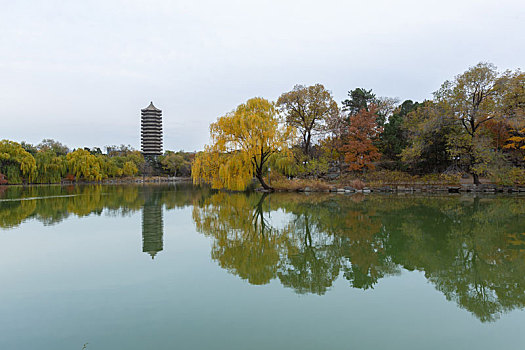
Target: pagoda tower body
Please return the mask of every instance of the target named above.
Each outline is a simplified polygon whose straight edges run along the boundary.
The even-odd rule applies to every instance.
[[[147,108],[141,110],[141,145],[143,156],[150,158],[154,158],[162,154],[163,143],[162,120],[162,111],[154,106],[151,101],[150,104]]]

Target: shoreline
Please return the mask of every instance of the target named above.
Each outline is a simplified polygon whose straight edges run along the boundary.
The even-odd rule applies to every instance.
[[[177,183],[192,182],[191,177],[147,177],[146,178],[140,177],[117,179],[108,179],[100,181],[62,181],[59,183],[32,183],[10,184],[0,184],[0,188],[4,186],[6,187],[19,186],[46,186],[55,185],[59,186],[82,185],[90,184],[113,185],[140,184],[169,183]]]
[[[450,185],[438,185],[434,184],[414,185],[395,185],[375,186],[367,186],[359,189],[349,186],[332,186],[328,189],[324,188],[305,187],[297,189],[276,189],[273,191],[266,190],[261,187],[255,190],[259,192],[293,192],[316,193],[345,193],[349,194],[354,193],[401,193],[405,194],[426,193],[486,193],[491,194],[501,193],[505,194],[510,193],[521,193],[525,194],[525,186],[504,186],[489,184],[474,185],[472,184]]]
[[[412,194],[429,193],[433,194],[438,193],[465,193],[510,194],[525,193],[525,186],[505,186],[493,184],[482,184],[478,185],[470,184],[447,184],[425,183],[401,183],[378,186],[366,186],[359,188],[348,186],[344,186],[341,184],[324,183],[321,187],[306,186],[285,188],[276,188],[273,190],[266,190],[260,187],[251,190],[258,192],[273,193],[333,193],[343,194],[362,193],[391,193]],[[63,181],[59,183],[36,183],[14,184],[1,184],[0,188],[14,187],[19,186],[23,187],[30,186],[64,186],[87,185],[120,185],[159,184],[182,183],[193,184],[191,177],[162,177],[150,177],[144,178],[140,177],[120,179],[115,179],[99,181]]]

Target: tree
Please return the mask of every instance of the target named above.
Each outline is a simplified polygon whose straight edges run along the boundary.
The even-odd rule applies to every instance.
[[[525,159],[525,73],[518,70],[514,72],[506,71],[500,79],[500,109],[504,117],[498,123],[499,128],[495,130],[491,129],[495,134],[498,146],[501,145],[501,140],[506,138],[507,144],[503,146],[507,150],[518,156],[514,163],[522,164]]]
[[[343,112],[341,112],[336,115],[330,116],[327,121],[326,130],[326,137],[320,142],[322,150],[323,150],[328,158],[335,161],[339,161],[339,163],[342,163],[344,156],[341,151],[344,141],[344,137],[348,131],[348,122],[346,114]]]
[[[33,156],[35,156],[38,150],[37,147],[31,144],[24,141],[23,140],[20,144],[24,150],[25,150]]]
[[[512,137],[510,137],[506,140],[507,142],[507,144],[503,147],[507,149],[514,150],[521,155],[522,160],[525,160],[525,128],[521,130],[515,130]]]
[[[343,106],[343,110],[348,112],[350,115],[354,115],[358,113],[363,109],[365,109],[365,111],[369,111],[369,106],[372,104],[377,104],[378,101],[375,94],[372,93],[372,89],[368,90],[361,88],[356,88],[356,89],[348,91],[349,98],[343,101],[342,102]]]
[[[406,132],[403,128],[403,122],[407,115],[418,107],[419,103],[415,103],[410,100],[406,100],[397,108],[384,126],[384,129],[380,136],[380,152],[387,158],[393,160],[400,160],[402,150],[408,145]]]
[[[134,150],[129,146],[121,145],[120,147],[116,146],[106,146],[107,156],[103,155],[96,155],[102,164],[106,164],[103,168],[103,172],[107,177],[126,176],[132,176],[138,173],[139,169],[143,169],[145,162],[143,155],[138,151]]]
[[[187,159],[182,151],[176,153],[171,151],[166,151],[163,156],[159,157],[160,163],[165,171],[167,171],[169,175],[176,176],[189,176],[191,168],[191,162]]]
[[[125,176],[131,176],[135,175],[138,171],[138,169],[136,165],[131,161],[126,161],[128,162],[125,162],[122,170],[122,174]]]
[[[37,145],[37,149],[41,151],[45,151],[49,150],[56,154],[57,155],[63,155],[65,156],[68,152],[69,154],[69,148],[61,143],[52,139],[44,139]]]
[[[368,90],[361,88],[357,88],[348,92],[349,99],[342,101],[343,107],[343,111],[347,112],[349,116],[357,114],[363,109],[369,111],[370,107],[374,104],[376,112],[376,121],[379,126],[383,126],[386,121],[392,114],[396,107],[399,103],[399,99],[387,97],[377,97],[372,91],[372,89]]]
[[[67,171],[67,166],[66,157],[62,155],[58,155],[50,149],[38,151],[35,156],[36,164],[36,172],[35,181],[39,183],[57,183],[61,181],[62,177],[66,175]]]
[[[144,165],[145,161],[144,157],[140,151],[135,150],[131,150],[125,154],[123,158],[122,158],[124,162],[129,161],[133,162],[138,169],[140,168]]]
[[[105,146],[106,151],[107,155],[112,157],[117,156],[124,156],[135,150],[130,146],[132,145],[126,145],[122,144],[119,146],[113,145]]]
[[[369,110],[363,109],[355,115],[350,116],[349,120],[350,124],[343,148],[345,155],[345,161],[349,163],[350,170],[359,170],[365,168],[373,169],[374,165],[371,163],[381,158],[377,148],[373,143],[374,139],[381,133],[382,129],[376,124],[376,106],[372,105]]]
[[[467,172],[471,173],[475,184],[480,184],[479,175],[487,171],[487,156],[494,155],[486,152],[490,145],[490,138],[486,137],[480,127],[488,121],[499,118],[511,118],[516,110],[512,108],[507,113],[503,113],[506,99],[504,98],[508,85],[508,77],[500,75],[494,65],[489,63],[480,63],[455,77],[453,81],[446,81],[434,95],[437,102],[442,105],[446,112],[463,127],[463,132],[450,135],[448,139],[449,150],[452,156],[458,158],[465,166]]]
[[[498,150],[504,149],[505,142],[510,136],[510,129],[508,124],[503,120],[490,120],[483,125],[484,130],[490,135],[491,139],[491,146]]]
[[[263,175],[267,168],[268,161],[273,154],[280,151],[284,153],[289,152],[289,142],[294,129],[289,126],[280,128],[275,108],[272,103],[262,98],[253,98],[238,106],[236,110],[218,118],[217,122],[211,124],[210,129],[211,138],[213,143],[205,148],[204,152],[199,153],[196,157],[192,167],[192,175],[194,183],[206,182],[211,184],[213,188],[224,188],[232,190],[244,190],[255,176],[266,190],[273,190],[264,182]]]
[[[36,163],[34,157],[24,149],[21,145],[16,142],[7,140],[2,140],[0,143],[0,173],[5,174],[9,183],[14,184],[21,183],[24,176],[28,178],[30,182],[36,170]]]
[[[35,183],[59,183],[65,175],[70,180],[74,180],[75,176],[79,178],[84,178],[89,181],[98,181],[104,179],[135,175],[145,162],[142,154],[138,151],[133,150],[129,147],[122,145],[120,149],[112,151],[109,156],[102,153],[99,147],[78,149],[70,154],[66,146],[57,141],[50,139],[44,139],[37,147],[25,142],[19,144],[13,141],[3,140],[0,149],[0,172],[4,179],[7,175],[7,180],[3,179],[2,182],[7,181],[11,183],[20,183],[25,180]],[[185,164],[189,169],[189,155]],[[34,167],[30,164],[34,162]]]
[[[504,151],[503,146],[505,141],[509,136],[509,131],[522,129],[525,122],[524,108],[525,104],[525,76],[520,72],[507,71],[500,75],[493,64],[480,63],[455,77],[453,81],[446,81],[434,95],[434,101],[425,101],[418,109],[405,116],[403,124],[408,136],[409,144],[402,153],[403,160],[411,163],[414,168],[428,172],[450,170],[463,170],[472,175],[474,184],[480,184],[479,177],[484,174],[494,176],[505,164]]]
[[[519,70],[513,71],[507,71],[502,74],[498,80],[496,87],[498,94],[498,99],[497,101],[500,113],[503,118],[499,118],[509,122],[513,128],[517,128],[525,126],[525,73]]]
[[[122,170],[123,164],[115,157],[109,157],[99,154],[93,154],[88,150],[84,149],[85,152],[89,152],[93,156],[94,156],[98,165],[98,171],[100,175],[100,179],[105,179],[110,178],[121,177],[123,174],[123,168]],[[94,172],[96,168],[92,168]],[[91,178],[92,181],[96,178]],[[90,159],[90,157],[86,157]]]
[[[88,148],[90,147],[84,147],[83,149],[87,151],[93,155],[102,155],[102,150],[98,147]]]
[[[103,178],[99,161],[96,156],[91,154],[90,152],[83,149],[78,149],[66,155],[69,171],[78,178],[84,178],[90,181],[99,181]]]
[[[293,90],[282,94],[277,101],[277,105],[281,112],[285,114],[287,124],[297,129],[301,135],[304,154],[310,156],[311,150],[312,138],[316,132],[320,132],[323,130],[327,120],[330,116],[337,115],[339,111],[337,104],[333,99],[330,92],[320,84],[310,86],[296,85]]]
[[[461,126],[457,125],[452,117],[446,113],[440,105],[432,101],[424,101],[413,111],[407,114],[403,121],[403,130],[407,136],[408,146],[401,153],[401,160],[406,163],[413,172],[422,172],[424,173],[445,171],[452,163],[451,155],[450,155],[447,144],[448,136],[452,134],[456,134],[461,132]]]

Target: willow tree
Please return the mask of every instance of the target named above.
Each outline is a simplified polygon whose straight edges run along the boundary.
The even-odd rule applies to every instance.
[[[78,178],[84,178],[89,181],[99,181],[103,178],[99,161],[96,156],[87,151],[83,149],[78,149],[73,152],[68,153],[66,157],[70,173],[71,173]]]
[[[0,140],[0,172],[5,174],[9,183],[14,184],[21,183],[23,177],[27,177],[30,182],[36,171],[36,163],[34,157],[29,153],[17,142],[6,140]]]
[[[62,155],[58,155],[50,149],[38,151],[35,156],[36,164],[36,173],[37,173],[35,182],[40,183],[59,183],[63,176],[67,175],[67,164],[66,157]]]
[[[233,111],[221,117],[214,123],[210,124],[210,131],[212,143],[196,156],[192,169],[192,176],[194,183],[206,182],[211,184],[213,188],[224,188],[232,190],[244,190],[255,176],[266,190],[273,189],[263,180],[263,175],[267,169],[269,158],[277,152],[289,153],[289,144],[293,131],[291,127],[281,127],[274,104],[263,98],[253,98],[240,105]]]

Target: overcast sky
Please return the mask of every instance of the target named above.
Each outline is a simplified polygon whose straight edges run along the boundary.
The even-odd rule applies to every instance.
[[[525,68],[525,1],[439,0],[298,1],[268,0],[156,1],[152,0],[50,1],[0,0],[0,138],[37,143],[44,138],[54,138],[71,147],[128,144],[140,149],[140,109],[146,107],[151,100],[163,111],[165,149],[201,150],[209,138],[209,124],[250,97],[259,96],[273,100],[296,84],[322,83],[340,104],[350,89],[361,87],[374,90],[377,95],[417,100],[428,99],[441,83],[481,61],[491,62],[502,69]]]

